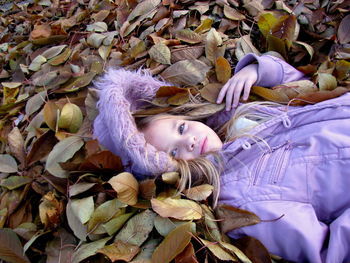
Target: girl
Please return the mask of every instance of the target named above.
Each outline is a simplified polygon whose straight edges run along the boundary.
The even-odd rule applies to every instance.
[[[269,251],[286,259],[298,262],[320,262],[337,263],[350,261],[350,196],[347,189],[350,184],[350,100],[349,93],[338,98],[303,107],[291,107],[278,105],[252,104],[241,104],[236,110],[241,93],[246,100],[252,85],[269,87],[304,78],[303,74],[280,59],[267,55],[259,57],[249,53],[238,63],[234,75],[222,89],[217,99],[218,103],[225,102],[226,110],[218,113],[208,119],[206,124],[183,117],[163,115],[153,117],[141,123],[138,130],[131,113],[141,107],[145,100],[151,100],[159,87],[169,84],[142,73],[110,69],[95,85],[101,92],[98,104],[99,114],[94,123],[94,133],[100,143],[121,157],[126,168],[138,176],[152,176],[168,171],[180,171],[182,176],[181,189],[189,182],[204,179],[218,188],[218,202],[227,204],[251,211],[266,221],[257,225],[245,227],[228,233],[233,239],[247,234],[261,240]],[[223,142],[213,129],[219,129],[224,135]],[[276,221],[271,219],[281,218]]]

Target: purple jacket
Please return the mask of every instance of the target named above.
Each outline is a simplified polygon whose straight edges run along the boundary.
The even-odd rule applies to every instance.
[[[263,139],[269,144],[257,143],[246,136],[224,145],[222,153],[225,169],[221,177],[221,185],[220,202],[251,211],[258,215],[261,219],[270,221],[228,232],[230,236],[235,238],[245,235],[256,237],[267,247],[270,252],[296,262],[324,262],[331,263],[350,262],[350,194],[348,194],[350,183],[350,94],[346,94],[341,97],[305,107],[282,107],[278,108],[256,107],[256,111],[262,111],[275,117],[268,121],[253,128],[249,133]],[[266,83],[270,86],[301,78],[300,73],[285,63],[272,58],[275,62],[266,57],[260,57],[259,62],[259,84]],[[245,62],[250,63],[254,56],[250,55],[241,61],[236,70],[245,66]],[[222,119],[227,118],[227,113],[222,112]],[[281,70],[288,73],[287,81]],[[272,71],[265,69],[275,69],[271,75]],[[282,217],[276,221],[272,220]]]

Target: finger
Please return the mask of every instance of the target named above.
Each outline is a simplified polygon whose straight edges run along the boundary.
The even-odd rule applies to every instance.
[[[226,109],[228,112],[231,108],[233,96],[235,89],[235,81],[228,89],[226,93]]]
[[[225,97],[227,90],[230,86],[231,80],[229,80],[221,89],[217,98],[217,102],[218,104],[222,103],[224,97]]]
[[[254,82],[252,81],[248,81],[250,82],[246,82],[244,86],[243,100],[245,101],[248,100],[251,89],[252,86]]]
[[[234,108],[238,106],[239,101],[244,85],[244,83],[240,82],[238,83],[237,83],[235,88],[233,101],[232,106],[233,108],[234,106]]]

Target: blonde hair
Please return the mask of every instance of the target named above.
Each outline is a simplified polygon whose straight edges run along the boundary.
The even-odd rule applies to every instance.
[[[214,187],[213,198],[213,206],[215,207],[218,201],[220,190],[220,175],[223,169],[222,165],[223,165],[219,155],[217,152],[211,152],[203,156],[189,160],[178,159],[174,158],[179,173],[180,171],[180,181],[178,185],[178,191],[180,192],[195,185],[206,183],[210,184]],[[224,142],[232,141],[240,137],[247,136],[251,137],[249,130],[253,128],[238,130],[236,129],[235,125],[238,119],[243,117],[248,119],[254,121],[257,125],[274,117],[259,110],[259,106],[266,106],[270,107],[281,106],[280,104],[268,102],[254,102],[244,104],[237,108],[233,116],[217,131],[220,137],[224,138]],[[223,109],[224,105],[217,105],[209,103],[192,102],[178,107],[167,113],[163,113],[146,117],[141,119],[137,119],[136,122],[138,128],[141,132],[149,126],[152,122],[156,120],[172,118],[188,120],[199,120],[209,116],[205,111],[200,112],[202,107],[210,107],[207,105],[214,105],[211,115]],[[261,141],[267,143],[261,138],[253,137],[256,142]],[[208,155],[212,156],[212,161],[205,157]],[[193,114],[194,110],[198,113]],[[180,113],[182,115],[175,115]]]

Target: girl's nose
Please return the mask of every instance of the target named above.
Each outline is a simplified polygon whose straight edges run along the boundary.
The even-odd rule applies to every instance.
[[[189,136],[187,143],[187,145],[188,151],[192,152],[194,150],[196,142],[196,137],[194,136]]]

